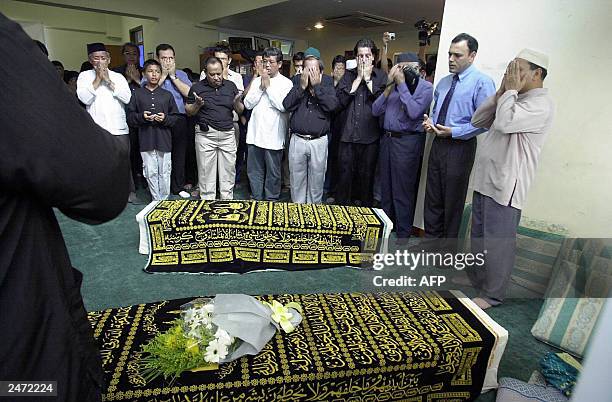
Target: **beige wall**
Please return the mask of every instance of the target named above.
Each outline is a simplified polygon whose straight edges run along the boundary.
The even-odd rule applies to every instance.
[[[612,88],[609,71],[611,64],[609,19],[612,14],[612,2],[597,0],[514,0],[510,2],[499,0],[446,0],[440,42],[444,48],[457,33],[467,31],[476,37],[480,44],[477,60],[478,68],[491,76],[499,86],[505,65],[524,47],[533,47],[547,52],[550,56],[549,75],[545,81],[556,104],[554,123],[540,158],[540,165],[523,211],[524,221],[539,221],[543,225],[559,225],[566,228],[573,236],[590,237],[612,237],[612,160],[610,156],[612,148],[612,103],[609,98]],[[443,52],[438,60],[437,79],[448,74]]]
[[[129,40],[129,29],[142,25],[145,39],[145,52],[154,52],[156,45],[163,42],[171,44],[176,49],[177,67],[191,67],[195,72],[199,67],[199,56],[202,48],[214,44],[219,38],[216,30],[196,27],[198,14],[196,7],[186,7],[187,2],[181,2],[175,7],[171,3],[154,0],[149,1],[150,8],[135,7],[135,2],[120,2],[108,0],[92,1],[57,1],[53,3],[62,3],[111,11],[134,14],[150,17],[157,17],[159,21],[71,9],[6,0],[0,3],[0,11],[14,20],[40,22],[45,26],[45,40],[49,50],[51,59],[59,59],[70,69],[78,69],[86,58],[85,43],[99,41],[108,44],[120,44]],[[100,34],[80,32],[74,30],[96,31]],[[67,28],[73,31],[61,30]]]
[[[60,60],[64,65],[66,69],[79,70],[81,63],[87,59],[86,48],[86,43],[97,42],[103,42],[107,44],[122,44],[121,38],[110,38],[108,34],[115,35],[114,27],[121,25],[121,17],[117,16],[99,14],[39,5],[9,1],[1,1],[0,6],[0,11],[8,17],[19,22],[34,22],[42,24],[44,40],[49,52],[49,59],[54,60]],[[92,32],[78,32],[83,30]]]

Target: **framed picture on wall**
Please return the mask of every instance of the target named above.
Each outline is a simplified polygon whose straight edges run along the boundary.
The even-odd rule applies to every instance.
[[[250,50],[253,48],[252,39],[251,37],[229,37],[228,40],[230,48],[233,53],[238,53],[242,50]]]
[[[264,48],[270,47],[270,40],[265,38],[257,37],[255,35],[254,40],[254,47],[256,51],[260,51],[266,49]]]

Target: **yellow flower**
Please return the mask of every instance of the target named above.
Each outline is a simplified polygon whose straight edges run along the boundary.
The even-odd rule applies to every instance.
[[[289,312],[288,307],[293,308],[301,313],[301,308],[299,304],[294,302],[288,303],[285,307],[279,302],[273,299],[272,303],[264,302],[264,304],[270,308],[272,312],[271,317],[274,321],[278,323],[284,331],[288,333],[292,332],[295,328],[290,321],[293,317],[293,313]]]
[[[199,354],[200,352],[199,346],[199,342],[197,340],[189,338],[187,341],[185,350],[195,356]]]

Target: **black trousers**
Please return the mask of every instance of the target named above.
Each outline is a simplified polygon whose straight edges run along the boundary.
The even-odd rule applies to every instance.
[[[247,126],[239,122],[238,124],[239,128],[239,139],[237,148],[236,161],[236,183],[239,182],[243,167],[247,158],[248,149],[246,141],[247,130]]]
[[[132,176],[133,181],[136,187],[142,184],[142,179],[143,165],[142,158],[140,152],[138,133],[138,129],[130,127],[129,131],[130,145],[130,160]]]
[[[359,191],[355,193],[355,198],[359,199],[363,206],[372,206],[373,202],[373,182],[378,156],[379,144],[377,140],[376,142],[369,144],[361,144],[344,142],[340,142],[338,150],[338,165],[337,167],[338,177],[336,193],[336,202],[341,205],[350,205],[352,198],[352,192],[354,179],[359,181]]]
[[[180,115],[175,125],[172,129],[172,145],[171,158],[172,162],[171,181],[171,193],[176,194],[183,190],[185,183],[186,154],[188,139],[188,130],[187,115]]]
[[[195,186],[198,182],[197,163],[196,159],[195,142],[195,132],[196,116],[187,116],[187,136],[185,164],[185,183],[191,184]]]
[[[458,237],[471,171],[474,163],[477,141],[475,137],[468,140],[458,140],[436,137],[433,142],[429,156],[424,207],[424,223],[426,237],[454,239]]]

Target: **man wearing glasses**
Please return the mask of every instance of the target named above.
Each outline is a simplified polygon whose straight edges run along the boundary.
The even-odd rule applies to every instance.
[[[271,47],[264,50],[262,71],[261,76],[254,78],[250,85],[250,89],[244,99],[244,106],[252,112],[247,131],[248,156],[247,163],[247,171],[250,183],[252,196],[255,200],[268,200],[275,201],[279,199],[281,190],[281,165],[288,120],[288,116],[283,105],[283,100],[292,88],[292,81],[279,73],[283,58],[282,52],[277,48]]]

